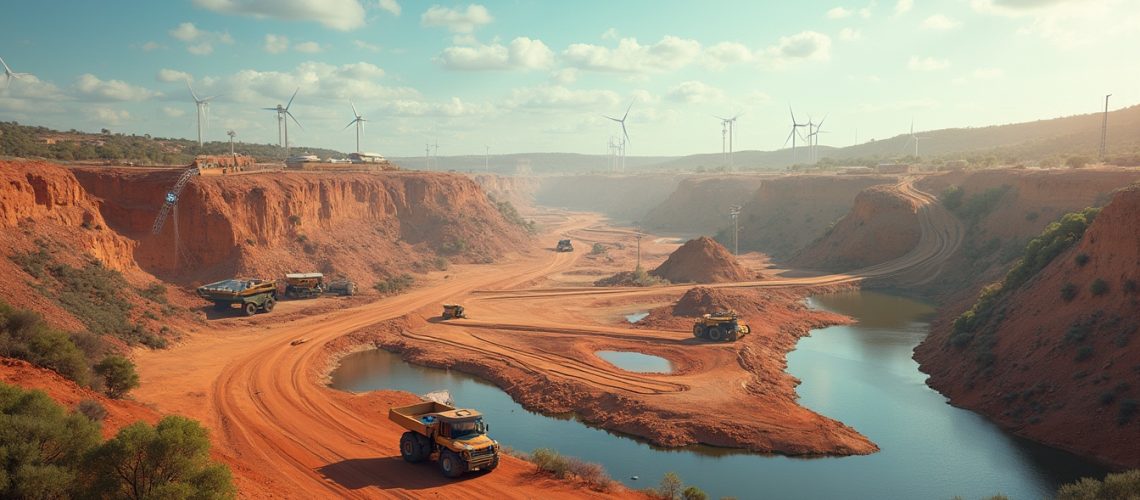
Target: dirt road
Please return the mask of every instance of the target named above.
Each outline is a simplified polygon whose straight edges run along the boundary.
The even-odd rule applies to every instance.
[[[327,344],[351,332],[372,329],[398,318],[412,318],[417,327],[376,333],[376,341],[399,344],[417,362],[448,366],[457,362],[492,380],[514,382],[512,395],[529,407],[573,409],[607,428],[634,433],[651,425],[658,434],[649,438],[674,445],[692,440],[799,454],[845,454],[874,452],[875,446],[848,427],[795,405],[795,380],[783,373],[785,353],[794,346],[796,336],[780,334],[784,325],[806,330],[827,320],[795,315],[773,319],[774,329],[737,344],[707,345],[676,331],[633,330],[601,323],[582,325],[593,309],[680,296],[688,286],[647,289],[545,288],[517,289],[575,267],[583,253],[557,253],[534,247],[503,264],[453,267],[449,276],[404,295],[308,317],[290,316],[287,322],[252,325],[242,320],[214,321],[206,331],[169,350],[136,352],[142,384],[134,396],[164,412],[178,412],[200,419],[211,428],[217,454],[233,466],[243,497],[582,497],[593,493],[561,482],[534,477],[530,464],[507,458],[495,472],[448,482],[428,466],[404,464],[397,449],[400,429],[386,420],[386,405],[407,402],[407,395],[382,391],[359,397],[334,391],[321,384],[330,354]],[[715,286],[779,288],[842,284],[870,278],[925,279],[961,241],[961,226],[907,180],[897,188],[922,203],[923,234],[918,247],[898,260],[844,275],[724,284]],[[671,375],[632,374],[602,362],[592,353],[603,348],[660,354],[674,361],[677,370]],[[572,213],[559,221],[546,217],[555,234],[601,234],[598,216]],[[476,319],[444,324],[424,320],[436,316],[439,303],[463,300],[473,304]],[[746,423],[736,430],[723,426],[726,410]],[[677,422],[661,420],[655,410],[674,408]],[[715,421],[707,417],[714,407],[721,415]],[[304,344],[289,345],[296,338],[308,339]],[[732,397],[744,403],[725,406]]]

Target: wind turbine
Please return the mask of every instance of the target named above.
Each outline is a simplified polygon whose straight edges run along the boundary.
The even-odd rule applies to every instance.
[[[914,145],[914,157],[917,159],[919,156],[919,141],[924,138],[914,134],[913,125],[913,120],[912,120],[910,128],[909,138],[907,142],[913,141]]]
[[[728,163],[730,167],[734,165],[734,151],[733,147],[734,129],[734,123],[743,113],[739,113],[731,118],[716,117],[722,121],[722,149],[723,147],[723,126],[727,124],[728,132]]]
[[[10,81],[14,78],[18,78],[28,76],[32,76],[28,73],[13,72],[7,64],[0,57],[0,65],[3,65],[5,78],[5,84],[4,88],[7,89],[10,84]]]
[[[279,140],[282,140],[281,146],[288,152],[289,145],[288,140],[288,120],[285,118],[291,118],[299,127],[303,128],[289,110],[294,99],[299,91],[299,86],[285,106],[279,104],[275,107],[271,108],[262,108],[266,110],[276,111],[278,115],[279,127]],[[285,131],[282,139],[281,130]]]
[[[785,142],[785,147],[790,139],[792,143],[792,162],[794,165],[796,154],[795,152],[796,148],[796,138],[798,134],[797,128],[808,126],[810,124],[804,123],[798,123],[795,118],[791,107],[789,105],[789,110],[792,120],[791,131]]]
[[[236,132],[233,130],[229,130],[228,129],[227,134],[230,138],[231,154],[232,157],[236,157],[235,153],[234,152],[234,137],[236,136]]]
[[[355,118],[344,128],[346,129],[355,124],[356,126],[356,152],[360,154],[360,136],[362,132],[363,122],[368,120],[363,119],[361,114],[356,109],[353,103],[350,100],[350,107],[351,105]]]
[[[819,134],[822,133],[822,126],[828,115],[825,115],[819,124],[814,124],[814,131],[812,131],[812,123],[809,118],[809,133],[808,137],[809,145],[809,162],[817,162],[818,158],[817,154],[818,138]]]
[[[607,115],[602,115],[606,118],[620,124],[622,132],[622,136],[620,144],[620,153],[621,169],[624,173],[625,161],[625,145],[629,142],[629,138],[625,123],[634,102],[631,102],[621,119],[614,118]]]
[[[197,126],[198,144],[201,148],[203,144],[202,135],[202,128],[203,114],[205,114],[208,128],[208,117],[209,101],[218,96],[211,96],[203,98],[199,98],[192,88],[188,79],[186,83],[194,101],[195,101],[197,109]]]
[[[722,132],[722,162],[727,164],[727,131],[728,133],[727,123],[721,118]]]

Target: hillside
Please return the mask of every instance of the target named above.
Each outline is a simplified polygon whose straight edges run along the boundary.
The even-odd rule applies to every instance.
[[[1098,215],[1093,209],[1081,215],[1069,215],[1050,227],[1026,251],[1021,264],[1008,274],[1003,283],[984,290],[973,308],[951,322],[947,317],[936,323],[929,338],[915,352],[923,371],[930,373],[929,384],[950,398],[953,404],[975,410],[1020,435],[1122,467],[1140,467],[1140,450],[1133,445],[1140,440],[1140,387],[1134,383],[1140,364],[1140,295],[1140,186],[1118,191]]]
[[[669,196],[645,215],[642,224],[644,228],[651,230],[698,234],[713,234],[731,222],[730,207],[741,205],[752,196],[753,192],[761,185],[763,178],[753,175],[727,175],[710,177],[695,177],[683,179]]]
[[[792,267],[818,269],[836,272],[848,271],[892,260],[905,254],[918,244],[921,233],[915,203],[887,186],[874,186],[858,193],[850,211],[820,238],[797,252],[789,262]]]

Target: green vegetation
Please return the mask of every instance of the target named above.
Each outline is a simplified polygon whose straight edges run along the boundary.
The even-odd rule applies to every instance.
[[[605,492],[611,491],[616,485],[601,465],[583,461],[577,458],[564,456],[551,449],[545,448],[535,449],[529,456],[521,457],[534,463],[540,470],[548,472],[561,479],[576,478],[586,484],[590,488],[596,491]]]
[[[1066,283],[1061,290],[1061,296],[1064,301],[1069,302],[1073,300],[1077,296],[1078,292],[1078,288],[1075,284],[1071,283]]]
[[[603,255],[607,253],[607,248],[601,243],[594,243],[591,248],[590,255]]]
[[[1072,483],[1066,484],[1060,487],[1057,493],[1058,500],[1128,500],[1140,497],[1140,470],[1133,470],[1125,472],[1108,474],[1102,482],[1092,478],[1084,478]]]
[[[1090,292],[1095,296],[1101,296],[1105,294],[1109,291],[1109,286],[1107,282],[1100,278],[1098,278],[1090,284]]]
[[[995,309],[1000,298],[1019,287],[1035,275],[1062,252],[1078,241],[1099,212],[1099,209],[1087,208],[1081,211],[1066,214],[1059,221],[1049,224],[1040,236],[1030,241],[1021,258],[1006,275],[1002,281],[987,286],[982,289],[975,304],[954,321],[950,338],[952,344],[959,347],[969,344],[979,333],[983,325],[987,325],[993,320],[1000,322],[1004,316],[1004,311]],[[993,361],[992,350],[993,338],[978,343],[979,361],[985,361],[982,366],[987,366]],[[996,328],[996,324],[981,332],[982,336],[989,337]],[[1062,297],[1066,293],[1063,288]]]
[[[638,267],[635,271],[623,271],[609,277],[598,280],[594,282],[594,286],[630,286],[647,287],[670,284],[668,280],[650,274],[642,268]]]
[[[67,498],[79,495],[83,490],[79,481],[80,470],[85,466],[87,453],[100,443],[99,425],[81,414],[74,413],[68,414],[42,391],[25,391],[17,387],[0,383],[0,458],[0,498]]]
[[[1088,254],[1084,253],[1079,253],[1074,257],[1074,261],[1079,267],[1083,267],[1089,262],[1090,258]]]
[[[387,295],[396,295],[402,293],[411,287],[415,281],[414,277],[407,273],[401,275],[390,277],[376,284],[372,287],[382,294]]]
[[[982,218],[991,213],[997,206],[1004,195],[1012,188],[1008,184],[988,189],[984,192],[978,193],[961,203],[961,195],[956,195],[959,199],[959,203],[957,208],[952,208],[943,200],[944,205],[953,212],[972,226],[980,222]]]
[[[944,190],[940,197],[940,199],[946,208],[951,211],[956,211],[961,207],[964,195],[964,191],[959,186],[953,185]]]
[[[1065,165],[1070,168],[1077,169],[1082,168],[1088,165],[1091,161],[1088,157],[1079,155],[1077,155],[1068,157],[1065,161]]]
[[[708,500],[708,495],[698,487],[690,485],[686,487],[679,476],[674,472],[666,472],[663,476],[657,488],[644,491],[651,497],[664,500]]]
[[[39,315],[33,312],[15,309],[0,301],[0,356],[21,359],[40,367],[50,369],[81,385],[87,385],[90,377],[90,369],[84,351],[80,349],[69,335],[47,325]]]
[[[132,389],[139,386],[139,378],[131,361],[124,357],[116,355],[110,355],[94,366],[94,372],[103,377],[107,394],[113,398],[120,398]]]
[[[492,201],[501,215],[510,223],[523,227],[528,233],[533,234],[537,231],[536,223],[532,220],[526,220],[522,217],[514,206],[508,201],[496,201],[492,199]]]

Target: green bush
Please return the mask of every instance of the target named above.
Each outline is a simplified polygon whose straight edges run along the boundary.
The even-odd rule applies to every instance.
[[[233,498],[236,493],[229,468],[210,461],[208,432],[197,421],[178,416],[166,416],[153,427],[140,421],[120,430],[117,435],[92,453],[86,475],[96,496],[106,498],[156,499],[161,498]]]
[[[1095,296],[1101,296],[1105,294],[1109,291],[1109,286],[1107,282],[1100,278],[1098,278],[1092,282],[1090,286],[1090,292]]]
[[[94,371],[103,378],[107,394],[113,398],[120,398],[132,389],[139,386],[139,378],[131,361],[123,356],[113,355],[107,357],[94,366]]]
[[[372,287],[382,294],[387,295],[396,295],[402,293],[411,287],[414,284],[415,278],[409,274],[405,273],[398,276],[390,277],[376,284]]]
[[[1089,262],[1090,258],[1088,254],[1084,253],[1080,253],[1075,256],[1074,261],[1079,267],[1083,267]]]
[[[958,186],[951,186],[944,190],[940,198],[943,204],[948,210],[955,211],[961,207],[964,195],[964,191]]]
[[[139,291],[139,295],[152,301],[161,304],[168,304],[167,291],[166,287],[160,283],[155,283]]]
[[[1092,478],[1083,478],[1078,481],[1061,486],[1057,493],[1058,500],[1128,500],[1140,497],[1140,470],[1132,470],[1125,472],[1108,474],[1102,482]]]
[[[83,351],[79,348],[68,334],[52,328],[35,312],[15,309],[0,301],[0,356],[21,359],[40,367],[52,370],[80,385],[87,385],[89,381],[89,365]]]
[[[601,243],[594,243],[591,250],[590,255],[602,255],[607,253],[607,248]]]
[[[1066,283],[1061,290],[1061,296],[1064,301],[1069,302],[1073,300],[1077,296],[1078,288],[1075,284],[1071,283]]]
[[[1082,168],[1088,165],[1091,161],[1088,157],[1084,156],[1077,155],[1069,157],[1065,160],[1065,165],[1070,168],[1077,169]]]
[[[699,488],[695,486],[687,486],[682,492],[681,496],[683,500],[707,500],[709,495]]]
[[[0,498],[70,498],[84,493],[77,480],[86,455],[100,440],[98,424],[78,413],[68,413],[41,391],[27,391],[17,387],[0,383],[0,487]]]
[[[510,223],[523,227],[527,232],[532,234],[538,231],[534,220],[528,221],[523,219],[515,207],[508,201],[496,202],[492,200],[500,214]]]
[[[603,492],[611,491],[615,485],[613,481],[601,465],[583,461],[577,458],[564,456],[549,448],[540,448],[535,450],[525,458],[533,463],[541,470],[552,474],[559,479],[564,479],[574,477],[584,482],[592,489]]]

